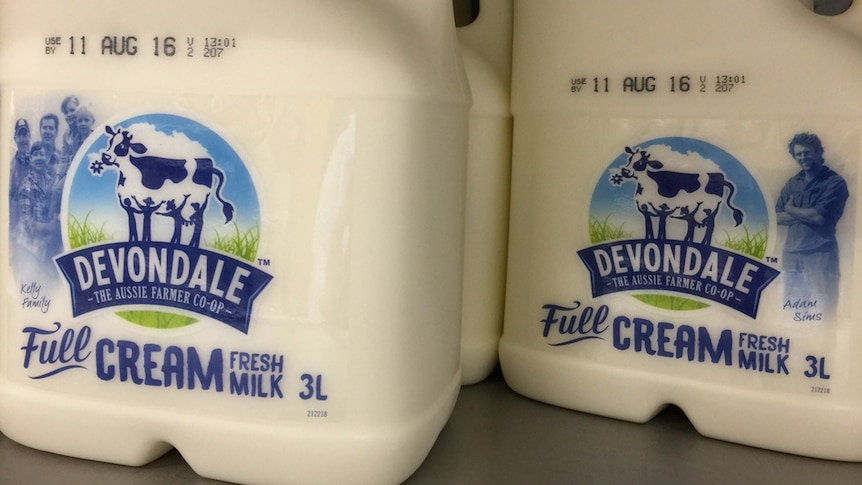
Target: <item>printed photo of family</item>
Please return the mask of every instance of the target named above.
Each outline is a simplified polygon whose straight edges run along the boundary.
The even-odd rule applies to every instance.
[[[46,113],[37,120],[17,119],[13,129],[15,152],[11,163],[9,204],[10,210],[10,248],[12,263],[18,281],[37,280],[48,284],[56,273],[51,259],[62,251],[62,239],[59,215],[67,173],[74,156],[86,138],[92,133],[95,120],[93,115],[76,96],[67,96],[58,107],[63,119],[55,113]]]

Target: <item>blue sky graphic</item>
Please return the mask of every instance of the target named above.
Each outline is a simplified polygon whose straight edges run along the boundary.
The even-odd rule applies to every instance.
[[[256,190],[245,164],[238,154],[221,136],[198,122],[181,116],[169,114],[147,114],[130,118],[111,125],[115,128],[126,127],[136,123],[149,123],[159,131],[169,135],[174,132],[182,132],[191,140],[200,143],[212,157],[215,165],[225,173],[225,183],[220,194],[235,207],[234,221],[229,225],[223,224],[225,220],[220,202],[211,197],[205,215],[206,220],[204,238],[208,237],[209,230],[215,229],[222,234],[233,231],[233,222],[237,223],[242,231],[260,225],[260,208]],[[126,214],[118,203],[116,188],[119,172],[112,168],[106,169],[101,176],[94,176],[89,169],[90,155],[97,155],[106,148],[109,140],[103,125],[96,125],[94,133],[78,153],[67,177],[74,178],[68,188],[66,212],[80,220],[89,217],[89,221],[97,226],[104,224],[107,234],[122,233],[117,238],[125,237],[127,225]]]
[[[716,222],[716,238],[721,239],[725,230],[732,234],[744,227],[754,233],[768,228],[769,211],[761,190],[756,181],[739,160],[719,147],[697,139],[682,137],[668,137],[650,140],[631,147],[645,148],[654,145],[667,145],[675,151],[682,153],[694,152],[715,163],[736,188],[731,200],[733,205],[744,211],[745,215],[742,225],[736,228],[730,211],[723,202]],[[625,151],[625,146],[621,146],[619,155],[609,166],[597,183],[592,195],[590,211],[591,216],[601,221],[610,215],[609,221],[615,225],[624,224],[624,230],[632,233],[633,238],[643,238],[643,218],[635,208],[634,199],[636,184],[632,181],[625,182],[620,185],[614,185],[610,182],[611,176],[627,163],[628,155]]]

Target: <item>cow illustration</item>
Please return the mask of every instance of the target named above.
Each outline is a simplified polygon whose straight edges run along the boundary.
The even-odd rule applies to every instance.
[[[204,223],[204,213],[212,194],[220,202],[226,223],[233,219],[234,206],[222,197],[221,191],[225,182],[225,174],[215,166],[212,158],[200,144],[190,140],[181,133],[166,134],[156,131],[152,125],[140,123],[126,128],[104,127],[109,139],[107,146],[100,154],[100,158],[91,161],[89,168],[94,175],[100,176],[107,167],[115,167],[118,171],[117,195],[119,204],[128,216],[129,242],[137,241],[144,242],[152,240],[152,214],[173,218],[173,232],[170,243],[181,244],[184,226],[193,226],[188,246],[199,247]],[[218,184],[213,188],[214,178]]]
[[[735,187],[713,162],[709,163],[698,155],[689,153],[685,155],[675,152],[666,146],[658,145],[646,149],[626,147],[627,162],[616,175],[618,184],[628,179],[636,182],[635,203],[645,222],[645,238],[650,239],[665,239],[667,235],[667,223],[669,218],[684,221],[686,225],[686,232],[683,241],[695,242],[695,228],[703,228],[703,236],[699,242],[711,246],[716,217],[722,202],[732,211],[732,216],[737,226],[742,223],[745,213],[733,206],[731,200],[735,192]],[[654,151],[660,154],[657,159],[653,158]]]

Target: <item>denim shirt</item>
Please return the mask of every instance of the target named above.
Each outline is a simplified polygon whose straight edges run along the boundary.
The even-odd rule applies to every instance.
[[[776,211],[783,212],[786,204],[790,204],[800,208],[814,208],[826,221],[822,224],[811,224],[798,221],[788,226],[788,231],[784,251],[789,252],[800,252],[813,250],[826,245],[833,245],[836,241],[836,225],[843,213],[849,194],[846,183],[842,177],[832,170],[824,166],[822,171],[813,179],[806,182],[805,174],[802,170],[785,184],[776,203]]]

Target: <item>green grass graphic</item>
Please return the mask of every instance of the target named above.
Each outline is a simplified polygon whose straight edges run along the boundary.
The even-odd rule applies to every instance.
[[[607,241],[623,239],[631,237],[632,233],[623,231],[624,224],[615,225],[610,222],[611,215],[609,214],[604,220],[600,220],[592,216],[590,217],[589,226],[590,241],[594,244]]]
[[[168,312],[153,311],[145,310],[137,311],[122,311],[114,313],[118,316],[132,323],[149,328],[164,329],[181,328],[199,322],[194,318]]]
[[[650,294],[637,294],[632,296],[639,301],[658,308],[680,311],[696,310],[709,307],[709,304],[682,297],[666,295]]]
[[[238,225],[234,223],[232,231],[224,235],[219,234],[217,230],[215,238],[208,246],[213,248],[238,257],[251,262],[255,260],[259,243],[259,225],[245,231],[241,231]],[[162,329],[182,328],[197,323],[199,319],[168,312],[144,310],[115,312],[118,316],[130,322],[144,327]],[[71,249],[113,240],[112,235],[107,234],[104,229],[105,223],[98,225],[90,219],[91,213],[87,214],[82,220],[70,214],[68,224],[68,236]]]
[[[90,217],[93,212],[88,212],[83,219],[79,219],[71,214],[68,221],[68,236],[71,249],[75,249],[80,247],[109,240],[109,235],[105,233],[104,226],[104,222],[100,227],[90,221]]]
[[[756,259],[762,259],[766,252],[768,236],[765,229],[759,231],[755,233],[751,233],[747,227],[743,226],[743,233],[733,238],[726,230],[725,233],[725,239],[719,243],[729,249],[749,255]]]
[[[256,226],[243,232],[234,221],[232,231],[224,236],[216,231],[215,239],[211,242],[207,241],[208,245],[213,248],[236,256],[250,262],[254,262],[256,257],[260,238],[259,230],[259,226]]]

